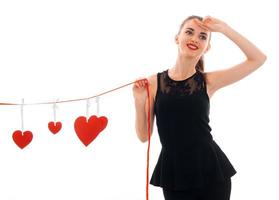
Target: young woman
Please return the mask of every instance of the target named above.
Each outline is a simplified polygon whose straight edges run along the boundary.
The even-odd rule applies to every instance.
[[[226,23],[218,19],[208,16],[204,18],[193,15],[185,19],[181,25],[175,39],[178,49],[178,53],[175,65],[169,69],[150,76],[148,79],[138,79],[133,86],[133,93],[135,101],[136,115],[136,133],[141,142],[146,142],[148,139],[148,129],[147,124],[148,104],[146,88],[148,82],[151,100],[151,131],[153,128],[154,114],[156,117],[156,121],[162,149],[156,166],[151,178],[150,183],[163,188],[163,193],[166,200],[229,200],[231,191],[231,177],[237,172],[224,153],[212,138],[209,122],[210,99],[215,92],[221,88],[238,81],[247,76],[260,67],[266,61],[266,56],[253,44]],[[210,39],[212,32],[220,32],[233,41],[243,52],[247,56],[246,60],[236,65],[229,68],[205,73],[203,63],[203,56],[210,48]]]

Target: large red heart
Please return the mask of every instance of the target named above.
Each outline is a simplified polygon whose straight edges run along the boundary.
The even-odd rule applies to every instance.
[[[62,127],[62,123],[60,122],[49,122],[48,125],[49,130],[54,134],[58,133],[61,129]]]
[[[19,147],[22,149],[25,147],[32,141],[33,135],[31,131],[24,131],[22,134],[22,131],[18,130],[16,130],[13,134],[13,139],[14,141],[17,145]]]
[[[82,116],[78,117],[75,121],[74,125],[75,131],[78,137],[85,146],[88,146],[98,135],[102,130],[104,130],[107,125],[108,121],[108,120],[106,117],[102,116],[98,118],[98,117],[94,115],[90,117],[88,121],[87,121],[86,117]]]

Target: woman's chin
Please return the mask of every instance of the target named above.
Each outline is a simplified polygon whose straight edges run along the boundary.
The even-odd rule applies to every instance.
[[[179,52],[182,53],[180,54],[186,57],[193,58],[198,56],[198,52],[189,51],[186,50],[184,51]]]

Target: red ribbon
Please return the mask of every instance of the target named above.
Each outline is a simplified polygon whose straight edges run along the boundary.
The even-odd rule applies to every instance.
[[[148,104],[148,120],[147,118],[148,122],[148,141],[147,156],[147,160],[146,177],[146,200],[150,199],[149,198],[149,160],[150,148],[150,144],[151,128],[151,123],[150,116],[151,118],[150,109],[150,100],[149,85],[147,80],[146,90],[147,88]]]
[[[146,87],[148,99],[148,123],[148,142],[147,157],[146,176],[146,200],[149,200],[149,163],[150,145],[151,128],[150,113],[150,99],[149,84],[147,80],[148,79],[142,79],[146,81],[147,81]],[[51,102],[41,102],[37,103],[23,104],[26,105],[34,105],[45,104],[64,103],[68,102],[79,101],[97,97],[111,92],[135,83],[136,82],[132,82],[121,86],[99,94],[90,97],[77,99],[73,99],[61,101]],[[3,102],[0,102],[0,105],[22,105],[18,103]]]

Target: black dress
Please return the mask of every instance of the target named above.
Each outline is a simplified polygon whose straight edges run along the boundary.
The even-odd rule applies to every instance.
[[[162,147],[158,161],[151,177],[150,184],[173,190],[183,190],[191,188],[202,188],[205,184],[219,181],[223,181],[233,176],[236,171],[225,154],[215,142],[211,134],[211,128],[209,125],[209,118],[210,102],[207,94],[204,73],[197,70],[196,73],[184,80],[178,81],[172,80],[168,75],[168,69],[157,74],[157,91],[154,104],[154,113],[156,117],[157,128]]]

